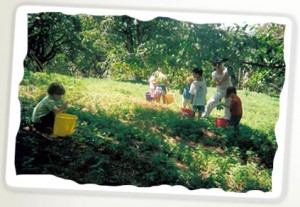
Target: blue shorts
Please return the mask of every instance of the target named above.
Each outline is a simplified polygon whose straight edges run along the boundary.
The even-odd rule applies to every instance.
[[[200,112],[204,112],[205,110],[205,106],[203,105],[193,105],[193,111],[195,112],[199,111]]]

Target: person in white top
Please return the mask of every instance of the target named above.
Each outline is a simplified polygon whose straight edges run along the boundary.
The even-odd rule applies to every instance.
[[[191,85],[190,88],[189,92],[192,96],[191,100],[193,108],[193,117],[195,117],[195,113],[198,112],[198,118],[201,118],[202,114],[205,110],[206,99],[207,89],[206,82],[202,75],[203,74],[203,70],[200,68],[194,68],[193,70],[193,74],[194,80]]]
[[[152,74],[149,79],[148,82],[149,80],[149,84],[150,94],[151,100],[154,100],[155,98],[155,91],[156,85],[155,78],[155,74]]]
[[[232,86],[231,78],[228,74],[227,68],[224,67],[224,62],[222,61],[217,61],[212,64],[214,65],[215,69],[212,73],[212,78],[213,80],[216,84],[216,91],[212,98],[211,98],[207,104],[206,109],[204,116],[209,117],[212,110],[220,103],[223,98],[225,98],[225,105],[229,106],[231,99],[230,97],[226,98],[226,91],[229,86]],[[230,112],[228,107],[224,107],[224,119],[230,119]]]

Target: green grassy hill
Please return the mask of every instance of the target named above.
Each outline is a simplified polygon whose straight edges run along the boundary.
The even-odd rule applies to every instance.
[[[226,191],[245,192],[249,190],[272,191],[272,175],[273,161],[277,146],[274,128],[279,115],[279,99],[253,92],[237,91],[242,100],[244,109],[244,116],[241,122],[240,135],[234,138],[231,129],[215,128],[215,117],[222,116],[223,112],[215,109],[212,113],[212,117],[198,120],[180,119],[181,95],[175,90],[170,90],[175,96],[175,102],[168,105],[146,101],[145,94],[148,90],[148,85],[140,83],[116,81],[107,79],[75,78],[56,74],[32,73],[25,71],[24,78],[20,86],[20,100],[22,107],[21,115],[22,119],[20,130],[17,136],[16,161],[17,174],[51,174],[81,183],[93,183],[101,185],[133,185],[145,187],[164,184],[175,185],[181,185],[189,189],[210,188],[220,188]],[[46,95],[48,84],[55,81],[63,83],[67,91],[64,100],[70,106],[65,112],[78,116],[76,130],[71,137],[49,140],[40,138],[28,128],[33,107]],[[209,87],[208,100],[215,89]]]

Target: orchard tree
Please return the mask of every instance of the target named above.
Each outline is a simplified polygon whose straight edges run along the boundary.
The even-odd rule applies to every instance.
[[[45,64],[52,60],[55,56],[61,53],[67,54],[67,56],[71,57],[79,42],[78,35],[78,31],[80,31],[80,24],[78,16],[73,16],[65,15],[61,13],[46,13],[28,14],[28,52],[24,63],[25,67],[28,67],[32,70],[44,71]]]
[[[72,16],[59,13],[28,14],[28,54],[25,60],[25,67],[35,71],[46,71],[89,77],[101,77],[108,73],[111,78],[122,79],[147,80],[151,73],[159,66],[168,75],[170,83],[175,88],[181,85],[193,67],[201,67],[209,85],[212,86],[211,75],[213,68],[211,63],[216,59],[228,58],[226,64],[235,85],[240,83],[243,75],[247,70],[252,72],[249,82],[250,89],[262,92],[270,92],[270,86],[272,91],[278,94],[283,86],[285,73],[284,52],[284,25],[270,23],[264,24],[224,26],[223,24],[197,24],[192,22],[178,21],[174,19],[163,17],[158,17],[149,21],[143,21],[127,16],[95,16],[82,14]]]

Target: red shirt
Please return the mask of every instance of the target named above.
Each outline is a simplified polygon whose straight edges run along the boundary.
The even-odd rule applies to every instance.
[[[242,108],[242,104],[240,98],[238,96],[234,96],[231,101],[230,106],[230,110],[231,116],[242,116],[243,112]]]

